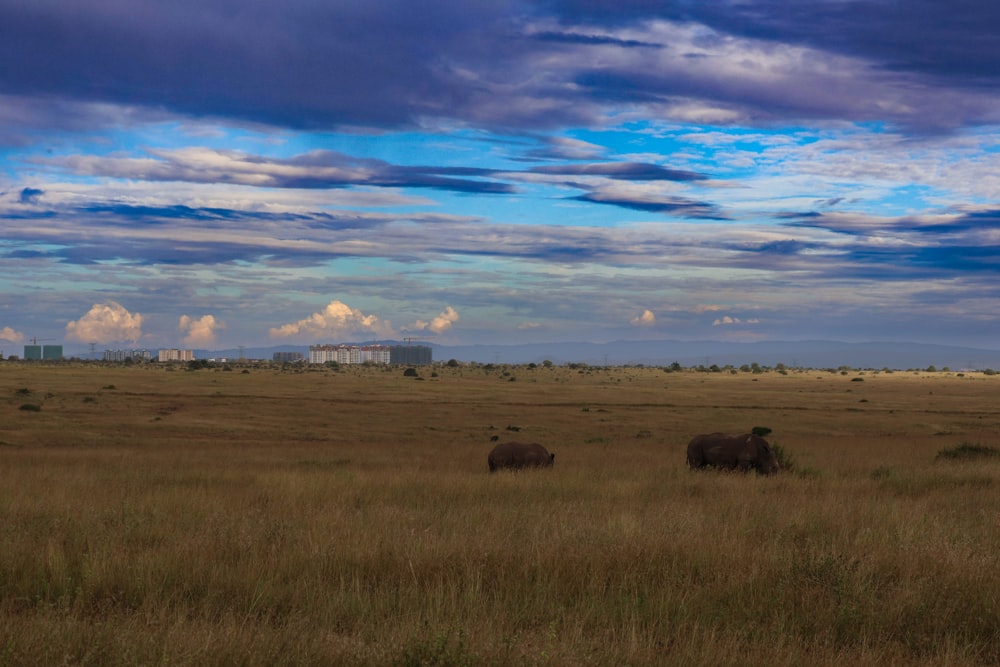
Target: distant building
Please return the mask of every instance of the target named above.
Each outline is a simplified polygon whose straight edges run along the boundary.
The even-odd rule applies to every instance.
[[[144,349],[137,349],[123,350],[120,349],[116,350],[105,350],[101,358],[105,361],[114,361],[121,362],[126,361],[149,362],[152,358],[152,354],[150,350]]]
[[[390,347],[390,363],[404,365],[428,365],[432,363],[432,348],[428,346],[406,346],[399,345]]]
[[[353,345],[327,345],[311,345],[309,349],[309,364],[321,364],[329,362],[346,365],[367,363],[382,364],[391,364],[391,350],[390,346],[380,345],[359,346]]]
[[[167,349],[162,349],[158,351],[158,362],[178,362],[194,361],[194,354],[193,350]]]
[[[304,354],[300,352],[274,352],[272,358],[273,362],[290,363],[299,362],[304,360]]]
[[[63,345],[34,345],[24,345],[24,359],[29,360],[59,360],[63,359]]]

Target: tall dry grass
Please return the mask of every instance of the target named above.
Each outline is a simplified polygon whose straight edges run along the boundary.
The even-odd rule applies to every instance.
[[[605,665],[994,664],[1000,660],[1000,484],[1000,466],[992,461],[935,462],[936,452],[966,442],[997,446],[996,380],[973,374],[737,374],[666,373],[658,369],[439,368],[414,381],[395,369],[201,371],[0,365],[0,664],[136,664]],[[692,434],[712,430],[746,430],[755,424],[773,428],[771,438],[794,456],[796,468],[773,478],[688,472],[683,448]],[[557,454],[553,470],[489,475],[485,461],[492,437],[540,441]]]

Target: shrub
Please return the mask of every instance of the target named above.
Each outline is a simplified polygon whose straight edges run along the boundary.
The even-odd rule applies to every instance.
[[[943,459],[948,460],[970,460],[995,457],[1000,456],[1000,450],[992,447],[964,442],[956,447],[939,451],[936,456],[935,460]]]
[[[758,426],[754,426],[751,430],[751,434],[761,437],[765,437],[772,432],[772,429],[768,427]]]
[[[418,375],[417,371],[416,369],[411,367],[412,368],[408,368],[403,372],[404,377],[417,377]]]
[[[31,404],[27,403],[21,405],[19,409],[25,411],[34,411],[36,412],[41,411],[41,406],[37,404]]]

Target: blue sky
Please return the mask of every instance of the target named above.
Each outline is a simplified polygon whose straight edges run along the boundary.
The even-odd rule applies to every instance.
[[[412,337],[449,344],[667,339],[909,341],[1000,347],[1000,6],[982,0],[931,1],[616,0],[374,2],[222,0],[82,0],[73,2],[0,0],[0,348],[14,354],[30,339],[63,342],[70,353],[96,346],[217,348]]]

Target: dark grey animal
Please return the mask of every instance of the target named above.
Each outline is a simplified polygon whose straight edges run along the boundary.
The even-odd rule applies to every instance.
[[[779,464],[772,448],[763,438],[752,434],[737,434],[712,433],[695,436],[690,442],[687,449],[687,462],[692,470],[712,466],[718,469],[739,470],[745,472],[755,468],[760,474],[776,474],[779,470]]]
[[[551,467],[554,462],[554,454],[548,452],[542,445],[534,443],[529,444],[514,442],[508,442],[496,445],[488,456],[488,461],[490,473],[500,469],[518,469],[530,467]]]

